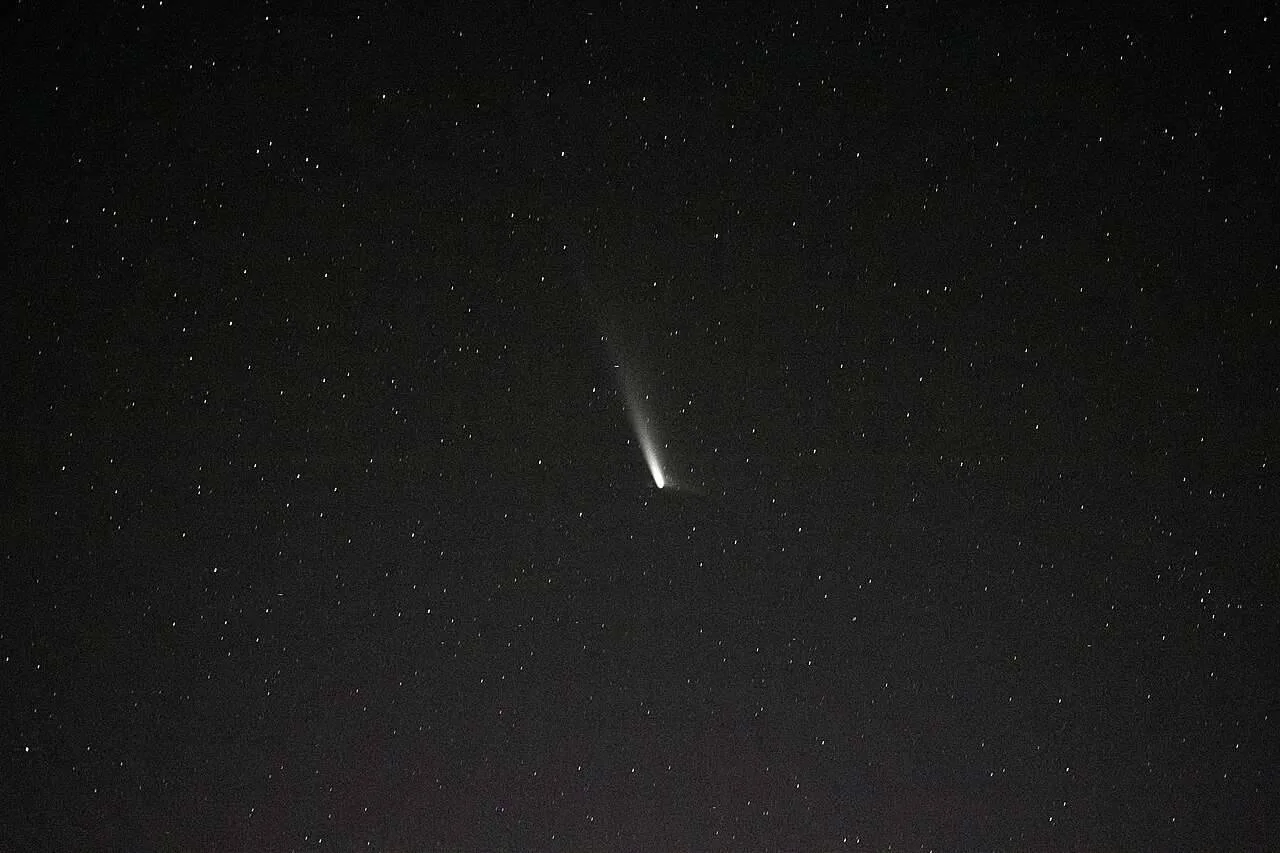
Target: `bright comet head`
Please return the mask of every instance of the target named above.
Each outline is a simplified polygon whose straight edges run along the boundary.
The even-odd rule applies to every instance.
[[[656,458],[651,454],[646,454],[646,460],[655,484],[658,489],[663,489],[665,485],[665,479]]]
[[[661,490],[665,488],[668,482],[663,472],[655,433],[649,421],[647,409],[647,398],[624,368],[619,367],[622,389],[625,395],[627,412],[641,449],[646,464],[656,487]]]
[[[663,473],[653,437],[647,426],[636,419],[636,430],[643,455],[655,485],[659,489],[663,489],[667,483]]]

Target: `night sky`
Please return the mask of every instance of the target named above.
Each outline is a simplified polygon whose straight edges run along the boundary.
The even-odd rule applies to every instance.
[[[1280,69],[1280,18],[1260,4],[1195,15],[1176,4],[1129,4],[1130,14],[921,2],[768,9],[640,3],[569,14],[561,7],[182,4],[16,4],[0,27],[3,177],[0,327],[4,524],[0,547],[0,849],[222,851],[1186,851],[1280,849]]]

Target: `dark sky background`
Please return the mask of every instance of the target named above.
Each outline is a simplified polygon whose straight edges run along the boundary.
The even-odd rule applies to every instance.
[[[1280,19],[1261,4],[1201,15],[1161,2],[1119,14],[919,2],[757,9],[638,3],[591,13],[463,3],[406,8],[148,3],[17,5],[2,24],[4,530],[0,571],[0,848],[5,850],[398,851],[1264,850],[1280,848],[1279,294]],[[633,382],[672,488],[656,489],[641,454],[621,377]]]

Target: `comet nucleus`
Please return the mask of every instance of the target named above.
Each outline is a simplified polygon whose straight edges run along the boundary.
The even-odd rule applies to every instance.
[[[667,482],[659,452],[659,443],[650,422],[647,406],[647,396],[640,391],[632,377],[628,375],[625,369],[619,369],[620,378],[626,402],[628,417],[635,433],[643,456],[655,485],[659,489],[666,488]]]

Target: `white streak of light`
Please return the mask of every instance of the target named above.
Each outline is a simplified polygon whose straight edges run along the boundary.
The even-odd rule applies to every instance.
[[[638,423],[637,431],[643,455],[655,484],[658,489],[663,489],[665,485],[665,480],[656,451],[652,437],[644,426]]]
[[[663,473],[655,436],[649,426],[646,409],[646,398],[628,373],[620,367],[619,372],[626,403],[628,416],[638,440],[645,461],[655,485],[660,490],[665,488],[667,482]]]

